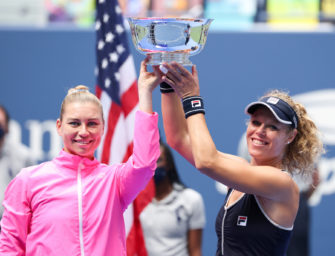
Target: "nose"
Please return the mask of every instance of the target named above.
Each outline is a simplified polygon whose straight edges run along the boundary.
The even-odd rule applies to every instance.
[[[88,134],[88,130],[86,125],[82,125],[79,130],[78,134],[81,136],[87,136]]]
[[[258,135],[263,135],[264,137],[266,130],[264,124],[261,124],[261,125],[257,127],[256,132]]]

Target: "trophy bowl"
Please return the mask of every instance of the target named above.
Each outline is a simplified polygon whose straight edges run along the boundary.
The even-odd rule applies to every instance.
[[[170,62],[174,61],[186,66],[193,65],[188,56],[197,55],[203,48],[207,38],[209,26],[213,20],[211,19],[200,19],[178,18],[128,18],[131,31],[132,39],[136,49],[142,54],[151,56],[148,65],[159,65],[165,62]]]

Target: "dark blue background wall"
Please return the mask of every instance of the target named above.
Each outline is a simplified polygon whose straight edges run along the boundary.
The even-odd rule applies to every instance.
[[[245,129],[245,121],[247,117],[244,113],[244,106],[271,88],[277,88],[289,90],[294,95],[318,90],[335,88],[335,33],[233,32],[210,32],[204,50],[198,55],[191,57],[191,61],[196,64],[200,74],[201,93],[204,97],[207,111],[206,116],[209,127],[218,149],[222,151],[236,154],[238,141]],[[61,102],[68,89],[78,84],[86,84],[93,89],[95,84],[94,70],[95,64],[95,35],[93,30],[67,29],[11,29],[1,28],[0,33],[0,102],[7,106],[13,118],[18,121],[22,129],[22,141],[29,146],[28,120],[57,120]],[[223,195],[216,190],[214,181],[201,174],[175,153],[176,161],[183,180],[186,184],[202,193],[206,204],[207,224],[204,233],[203,250],[205,255],[214,255],[216,244],[214,225],[216,214],[224,199]],[[333,217],[335,202],[334,191],[329,195],[325,195],[317,206],[313,207],[312,232],[312,250],[314,256],[331,255],[335,248],[333,232],[335,221]],[[331,169],[335,173],[334,145],[328,145],[328,152],[325,157],[333,162]],[[144,56],[135,51],[131,44],[131,49],[134,55],[137,71]],[[154,94],[154,108],[160,113],[160,97],[157,89]],[[44,149],[48,149],[48,139],[46,135]],[[335,180],[332,172],[326,179]],[[159,125],[162,130],[162,119]],[[335,186],[333,181],[333,191]]]

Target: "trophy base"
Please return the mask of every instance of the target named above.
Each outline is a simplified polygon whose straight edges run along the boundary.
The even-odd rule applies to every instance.
[[[189,53],[161,52],[157,52],[155,53],[147,53],[148,56],[151,56],[151,58],[147,65],[159,65],[163,63],[163,62],[170,63],[174,61],[184,66],[192,66],[193,64],[189,59]]]

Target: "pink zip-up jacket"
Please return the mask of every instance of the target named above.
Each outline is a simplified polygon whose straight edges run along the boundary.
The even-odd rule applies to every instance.
[[[62,151],[59,155],[51,161],[45,162],[39,165],[25,168],[14,178],[6,190],[4,203],[5,211],[1,223],[0,246],[0,255],[13,256],[78,256],[117,256],[126,255],[125,229],[123,215],[127,207],[144,188],[153,175],[156,168],[156,162],[160,154],[159,146],[158,117],[157,112],[151,115],[137,110],[135,119],[133,155],[123,164],[107,165],[99,163],[96,159],[92,160]]]

